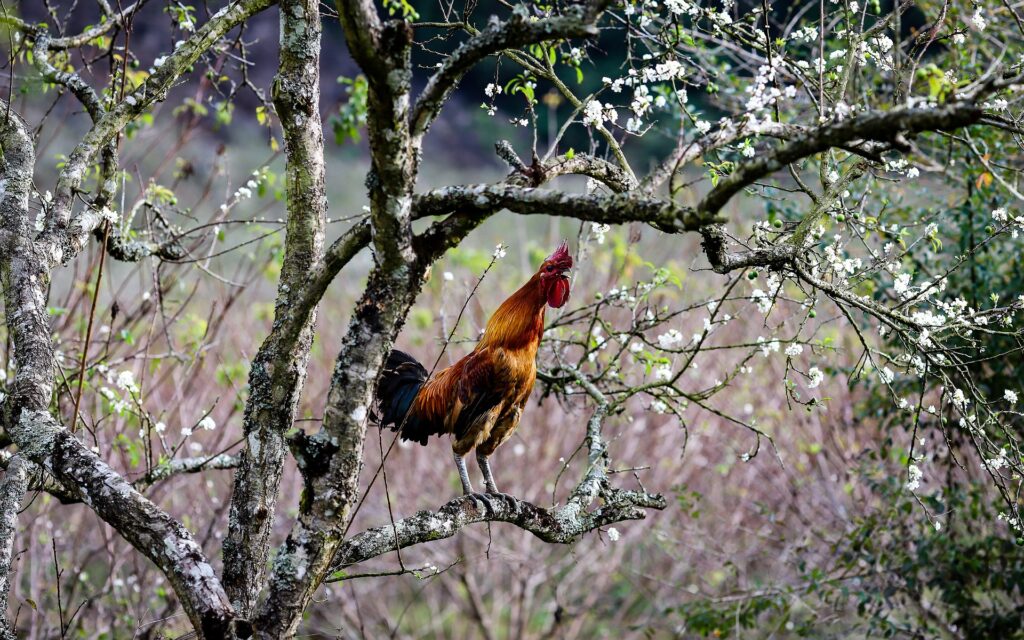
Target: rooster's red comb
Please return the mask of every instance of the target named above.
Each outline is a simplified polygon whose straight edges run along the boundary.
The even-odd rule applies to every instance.
[[[555,250],[546,260],[546,262],[568,262],[571,267],[572,263],[572,258],[570,254],[567,242],[564,239],[559,246]]]

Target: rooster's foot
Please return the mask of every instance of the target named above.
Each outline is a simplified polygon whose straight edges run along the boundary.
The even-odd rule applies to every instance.
[[[488,491],[487,494],[493,498],[498,499],[507,504],[510,510],[514,513],[518,513],[520,508],[520,500],[511,494],[501,492],[494,490],[496,491]]]
[[[478,492],[473,492],[465,494],[473,503],[478,509],[482,507],[485,513],[488,517],[492,517],[495,513],[495,505],[491,498],[493,497],[492,495]]]

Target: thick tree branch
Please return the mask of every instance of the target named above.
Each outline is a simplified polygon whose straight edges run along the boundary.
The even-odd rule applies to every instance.
[[[403,548],[451,537],[470,524],[486,522],[506,522],[530,532],[545,542],[567,544],[598,528],[626,520],[637,520],[646,518],[646,509],[664,509],[668,505],[662,496],[642,492],[618,491],[594,511],[583,511],[576,502],[559,507],[547,509],[528,502],[493,499],[491,509],[471,496],[459,496],[435,511],[421,511],[412,516],[378,527],[367,530],[348,539],[338,548],[332,567],[334,571],[392,552],[398,547]]]
[[[243,421],[245,440],[231,498],[228,536],[224,543],[225,587],[239,615],[250,616],[264,582],[281,475],[287,451],[284,433],[290,430],[305,377],[315,322],[316,303],[296,305],[296,297],[302,292],[323,255],[327,205],[322,125],[319,112],[319,74],[321,27],[318,0],[285,0],[281,2],[280,68],[274,84],[273,100],[284,131],[286,159],[287,233],[273,327],[257,353],[249,372],[249,390]]]
[[[106,111],[96,91],[77,74],[72,71],[62,71],[53,66],[50,60],[50,50],[52,46],[52,41],[48,34],[42,33],[35,38],[33,50],[33,61],[42,78],[51,83],[67,87],[82,104],[94,122],[98,121]]]
[[[268,594],[255,617],[258,630],[265,638],[285,638],[294,634],[305,609],[324,576],[359,493],[358,479],[361,468],[367,416],[378,372],[422,284],[425,269],[413,250],[411,220],[413,191],[421,151],[409,133],[412,29],[404,21],[391,21],[377,30],[373,4],[340,2],[339,12],[349,45],[358,61],[368,63],[367,115],[372,168],[368,180],[370,207],[369,224],[375,262],[364,293],[355,307],[334,368],[320,431],[312,436],[300,435],[290,444],[305,482],[298,517],[284,544],[277,552]],[[366,34],[373,33],[376,45],[372,51],[367,48]]]
[[[19,448],[19,453],[44,468],[63,486],[75,491],[75,497],[85,503],[132,545],[157,565],[168,578],[191,621],[204,638],[223,638],[232,630],[234,614],[227,597],[210,564],[189,531],[145,497],[52,418],[47,411],[24,409],[15,423],[7,429]],[[19,361],[19,367],[32,365]]]
[[[28,462],[16,455],[8,466],[3,480],[0,484],[0,637],[4,640],[15,640],[16,637],[6,615],[8,602],[8,596],[12,582],[12,565],[14,554],[14,543],[17,530],[17,517],[28,485]]]
[[[27,125],[10,110],[0,126],[0,142],[4,148],[2,177],[8,186],[0,203],[0,216],[4,224],[0,268],[5,298],[5,313],[14,346],[16,373],[9,397],[3,404],[2,424],[22,456],[44,468],[66,487],[74,488],[80,498],[167,575],[195,627],[206,637],[220,638],[228,632],[234,614],[212,568],[188,530],[139,493],[50,415],[49,406],[54,384],[54,366],[46,301],[50,275],[46,257],[29,235],[28,195],[34,158]]]
[[[370,82],[376,85],[386,85],[388,69],[385,61],[380,58],[379,54],[382,26],[375,6],[372,0],[336,0],[335,4],[345,35],[346,43],[350,53]]]
[[[638,186],[635,178],[620,167],[606,160],[585,154],[578,153],[571,157],[563,155],[544,165],[545,178],[549,180],[564,175],[585,175],[605,185],[613,191],[619,193],[630,191]]]
[[[506,185],[479,184],[447,187],[416,196],[415,207],[417,216],[441,215],[455,210],[463,214],[477,213],[483,215],[503,208],[521,214],[539,214],[565,216],[593,222],[615,224],[639,221],[669,233],[698,230],[703,226],[720,221],[712,215],[700,215],[692,209],[680,207],[671,202],[631,193],[611,194],[576,194]]]

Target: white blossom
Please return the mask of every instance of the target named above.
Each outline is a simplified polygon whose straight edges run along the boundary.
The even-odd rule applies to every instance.
[[[129,370],[120,371],[116,380],[116,386],[125,391],[132,393],[138,393],[139,390],[136,384],[133,372]]]
[[[773,352],[778,352],[780,348],[780,344],[777,340],[767,341],[764,337],[760,336],[756,339],[762,354],[766,358]]]
[[[1006,456],[1007,451],[1005,447],[1003,447],[995,458],[985,460],[985,465],[992,470],[998,470],[1007,466],[1008,462]]]
[[[965,393],[960,388],[954,388],[954,391],[952,395],[952,401],[955,407],[960,411],[964,411],[970,402],[970,400],[966,398]]]
[[[808,375],[809,379],[808,384],[808,388],[817,388],[824,379],[824,374],[816,365],[808,370]]]
[[[982,12],[981,7],[975,9],[975,11],[970,20],[973,25],[980,31],[984,31],[986,28],[988,23]]]
[[[924,474],[916,464],[910,464],[908,467],[908,480],[905,485],[906,491],[913,492],[919,488]]]

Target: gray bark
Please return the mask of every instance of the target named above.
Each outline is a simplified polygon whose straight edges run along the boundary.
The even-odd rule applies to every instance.
[[[527,502],[493,499],[491,509],[469,496],[457,497],[435,511],[421,511],[407,518],[362,532],[344,541],[339,547],[332,568],[334,572],[396,550],[396,530],[398,547],[404,548],[453,536],[467,525],[484,522],[506,522],[530,532],[545,542],[567,544],[576,541],[584,534],[604,526],[627,520],[644,519],[647,509],[663,509],[667,506],[664,498],[653,494],[619,491],[612,499],[593,511],[585,511],[575,501],[557,508],[547,509]]]
[[[418,261],[412,247],[411,216],[412,191],[419,155],[409,136],[410,49],[412,33],[406,22],[380,23],[374,6],[367,2],[338,3],[338,10],[353,56],[363,66],[369,83],[368,116],[372,169],[368,182],[370,193],[370,229],[375,261],[366,290],[355,308],[334,369],[321,430],[312,436],[299,436],[291,445],[304,482],[298,517],[286,541],[276,554],[268,595],[255,618],[257,633],[266,638],[288,638],[295,632],[302,613],[325,576],[351,510],[357,500],[367,417],[378,370],[419,290],[426,266]]]
[[[190,532],[138,492],[49,415],[49,406],[54,386],[54,367],[46,302],[51,266],[58,258],[45,241],[34,242],[30,231],[28,200],[35,158],[27,125],[2,102],[0,106],[5,117],[0,125],[0,141],[4,150],[2,174],[4,192],[0,207],[3,230],[0,270],[4,290],[6,318],[14,346],[16,374],[0,416],[6,432],[24,457],[44,468],[157,565],[169,579],[196,629],[206,637],[222,637],[228,632],[234,615],[219,581]]]
[[[4,479],[0,484],[0,637],[4,640],[14,640],[15,636],[14,631],[7,618],[8,595],[12,584],[12,568],[14,545],[17,528],[17,518],[28,484],[28,469],[29,463],[16,455],[8,465]]]
[[[697,230],[716,221],[712,215],[700,216],[692,209],[681,207],[670,201],[655,199],[628,192],[609,195],[594,194],[584,195],[554,190],[550,191],[507,185],[480,184],[446,187],[417,196],[415,206],[419,215],[438,215],[454,210],[463,215],[474,213],[486,215],[504,209],[523,214],[557,215],[602,223],[618,224],[635,221],[642,221],[660,230],[672,233]]]
[[[236,476],[229,517],[229,532],[224,544],[225,586],[239,616],[250,616],[264,582],[280,479],[287,450],[284,434],[291,426],[305,377],[315,321],[316,299],[307,304],[295,304],[309,277],[322,258],[326,214],[325,173],[322,125],[319,110],[319,66],[321,22],[317,0],[286,0],[280,3],[280,63],[272,97],[284,132],[286,158],[287,234],[273,327],[253,361],[249,377],[250,394],[245,409],[243,427],[246,438]]]

